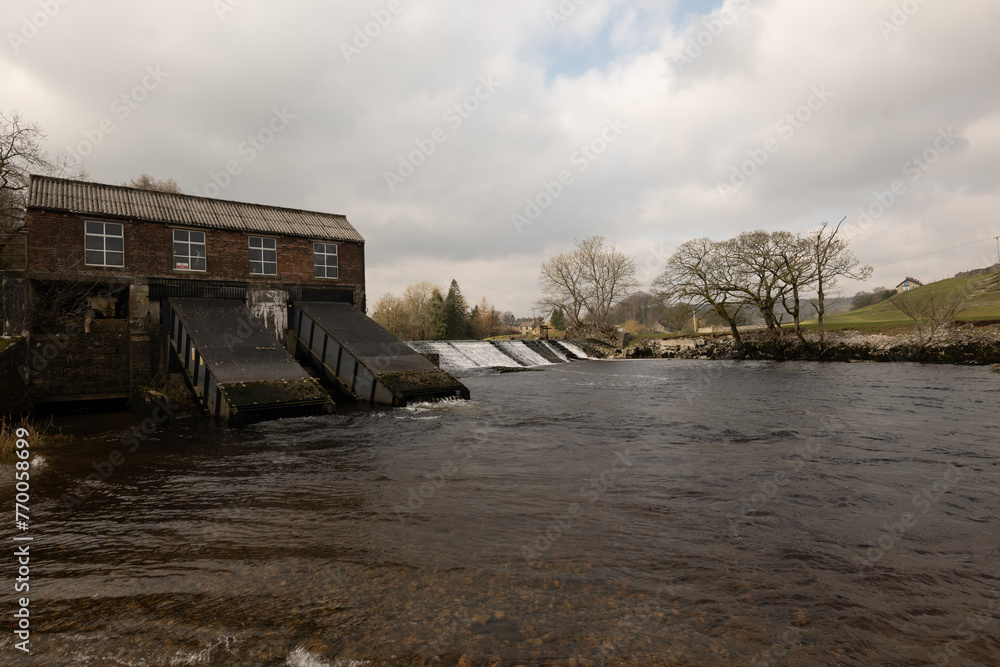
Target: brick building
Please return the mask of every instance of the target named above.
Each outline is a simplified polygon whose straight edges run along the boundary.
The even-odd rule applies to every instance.
[[[330,287],[355,291],[354,303],[363,304],[365,275],[363,238],[344,216],[45,177],[33,176],[27,206],[28,240],[28,277],[39,280],[60,279],[116,280],[237,281],[253,286],[284,288],[295,286]]]
[[[5,335],[18,335],[30,331],[36,342],[52,335],[66,340],[61,352],[36,375],[35,384],[59,380],[71,360],[87,356],[65,346],[88,346],[82,335],[65,335],[66,318],[85,325],[87,334],[108,334],[106,367],[120,370],[106,372],[89,362],[95,396],[115,395],[148,381],[167,357],[160,335],[160,311],[169,297],[240,298],[280,341],[286,339],[288,306],[294,301],[346,302],[365,310],[365,241],[344,216],[32,175],[27,203],[27,262],[22,277],[5,275],[5,294],[24,294],[22,318],[5,310]],[[50,308],[62,308],[63,320],[39,321],[47,296]],[[60,396],[73,393],[62,387]]]

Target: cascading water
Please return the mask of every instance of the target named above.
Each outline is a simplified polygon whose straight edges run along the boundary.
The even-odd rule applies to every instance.
[[[476,363],[478,367],[515,367],[521,365],[503,352],[488,341],[458,341],[451,344],[464,354]]]
[[[510,340],[508,341],[493,341],[494,345],[505,354],[509,356],[523,366],[535,366],[548,365],[552,363],[528,347],[523,340]]]
[[[574,343],[564,340],[560,340],[553,343],[556,346],[564,349],[575,356],[580,359],[586,359],[591,358],[584,350]]]
[[[457,348],[451,345],[449,341],[415,341],[406,343],[419,353],[439,355],[440,367],[447,372],[451,372],[463,369],[477,367],[476,363]]]
[[[478,368],[513,368],[548,365],[569,362],[572,355],[582,359],[588,358],[586,354],[576,346],[571,347],[561,342],[543,341],[504,340],[506,341],[415,341],[406,343],[419,353],[439,355],[441,368],[449,373]]]

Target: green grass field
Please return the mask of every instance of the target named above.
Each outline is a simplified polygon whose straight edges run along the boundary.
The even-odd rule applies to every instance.
[[[916,300],[932,298],[943,301],[951,295],[962,290],[967,290],[971,296],[966,308],[957,315],[958,321],[979,321],[992,320],[1000,322],[1000,273],[989,275],[947,279],[926,285],[906,294],[899,294],[884,302],[839,315],[825,318],[825,328],[829,330],[846,329],[891,331],[911,328],[914,324],[913,320],[892,304],[899,300]],[[803,328],[818,328],[816,319],[803,323]]]

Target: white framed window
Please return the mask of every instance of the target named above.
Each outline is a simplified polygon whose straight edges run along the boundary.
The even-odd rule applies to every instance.
[[[173,229],[173,255],[174,269],[181,271],[207,271],[206,236],[205,232],[180,229]]]
[[[85,221],[85,265],[94,266],[124,267],[124,235],[123,224],[97,221]]]
[[[318,278],[323,278],[336,279],[339,277],[338,270],[338,244],[321,242],[314,242],[314,275]]]
[[[277,275],[276,249],[276,238],[249,236],[249,249],[250,271],[251,275]]]

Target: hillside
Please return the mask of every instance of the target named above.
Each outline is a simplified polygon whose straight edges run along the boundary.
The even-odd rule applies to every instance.
[[[991,274],[947,279],[926,285],[906,294],[899,294],[886,301],[860,309],[825,318],[825,328],[830,330],[845,329],[857,329],[862,331],[902,329],[911,327],[914,321],[893,304],[898,302],[911,303],[933,299],[938,302],[943,302],[951,296],[965,290],[969,296],[966,306],[955,318],[959,321],[1000,321],[1000,272]],[[816,320],[811,320],[803,324],[814,329],[817,325]]]

